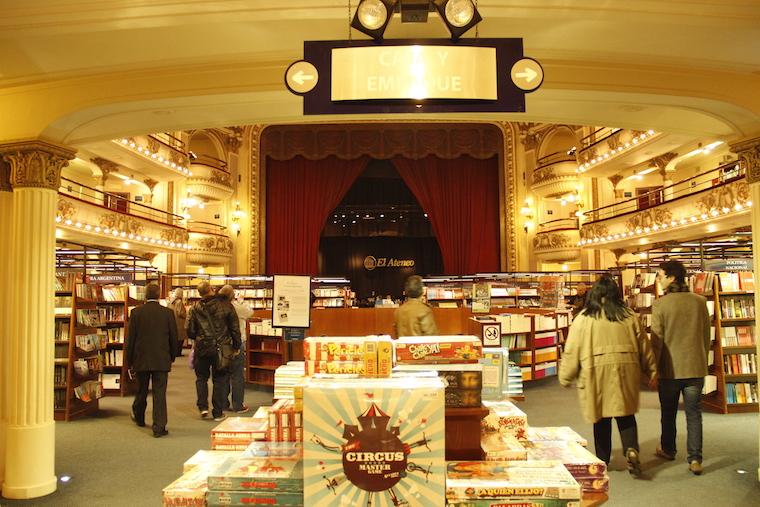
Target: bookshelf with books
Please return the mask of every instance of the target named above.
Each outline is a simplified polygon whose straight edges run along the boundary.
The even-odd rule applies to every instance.
[[[493,319],[501,323],[501,342],[503,347],[509,349],[509,360],[521,368],[523,381],[536,380],[556,375],[562,342],[570,321],[570,313],[562,311],[540,310],[526,310],[492,315]]]
[[[70,348],[73,325],[75,286],[81,279],[81,273],[60,271],[56,272],[55,283],[54,310],[54,394],[54,420],[68,420],[68,392],[71,362],[70,357]]]
[[[312,288],[313,299],[312,304],[312,308],[346,308],[354,306],[355,294],[348,285],[342,286],[326,285],[317,282],[317,287]]]
[[[269,387],[274,386],[274,377],[276,368],[292,360],[303,360],[302,341],[287,342],[283,336],[283,329],[271,327],[271,319],[256,317],[251,317],[246,324],[247,341],[246,382],[260,386]]]
[[[705,294],[708,299],[713,325],[711,329],[711,348],[708,359],[708,373],[703,400],[703,405],[706,410],[723,414],[758,411],[757,367],[757,339],[755,331],[755,318],[754,279],[752,272],[725,272],[705,274],[700,273],[695,276],[695,291]],[[700,287],[700,279],[706,280]]]
[[[471,288],[463,284],[437,284],[433,282],[426,282],[425,291],[425,297],[428,304],[433,307],[444,308],[459,308],[466,305],[467,301],[471,299]]]

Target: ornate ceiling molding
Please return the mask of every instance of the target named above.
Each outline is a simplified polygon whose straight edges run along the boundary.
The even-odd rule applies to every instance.
[[[277,160],[288,160],[298,156],[313,160],[334,156],[343,159],[354,159],[365,155],[373,158],[384,159],[400,156],[412,159],[419,159],[432,155],[447,159],[453,159],[465,155],[480,159],[490,158],[501,154],[503,134],[496,125],[480,123],[379,123],[375,124],[331,124],[279,125],[266,127],[261,135],[261,158],[270,157]]]
[[[14,142],[0,145],[0,154],[6,162],[10,163],[10,183],[14,189],[27,187],[42,188],[57,191],[60,185],[60,174],[62,169],[68,165],[69,160],[75,158],[76,151],[66,147],[38,140]]]
[[[745,170],[746,174],[746,179],[749,184],[760,183],[760,137],[750,139],[731,145],[731,151],[737,154],[741,163]]]

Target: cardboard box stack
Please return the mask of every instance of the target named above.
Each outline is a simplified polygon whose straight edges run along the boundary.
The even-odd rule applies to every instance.
[[[447,505],[460,507],[503,506],[515,505],[537,507],[580,507],[581,491],[578,484],[561,463],[554,461],[478,461],[474,462],[447,462],[446,483]]]
[[[381,336],[351,337],[309,337],[304,340],[304,371],[307,377],[319,373],[336,374],[351,374],[375,377],[389,377],[393,366],[393,343],[388,335]]]
[[[299,458],[248,456],[240,456],[228,459],[208,475],[206,501],[207,507],[228,506],[259,505],[303,506],[303,461]]]
[[[249,417],[229,417],[211,430],[211,450],[241,451],[245,450],[251,442],[258,440],[266,440],[268,431],[268,421],[264,419]]]

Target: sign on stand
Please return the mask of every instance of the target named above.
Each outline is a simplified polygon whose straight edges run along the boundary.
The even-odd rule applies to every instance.
[[[308,328],[310,324],[311,292],[311,280],[310,276],[292,275],[273,275],[273,306],[272,327],[279,328]]]

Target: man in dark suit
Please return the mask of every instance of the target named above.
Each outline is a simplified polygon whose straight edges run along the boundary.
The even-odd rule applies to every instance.
[[[173,311],[160,305],[158,301],[160,294],[159,285],[152,283],[146,286],[146,303],[134,309],[131,314],[128,325],[127,354],[128,366],[137,373],[138,389],[132,407],[132,418],[138,426],[145,426],[145,414],[149,383],[152,378],[153,414],[153,436],[157,438],[168,434],[166,427],[167,422],[166,391],[169,371],[173,362],[179,353],[178,346],[176,320]]]

